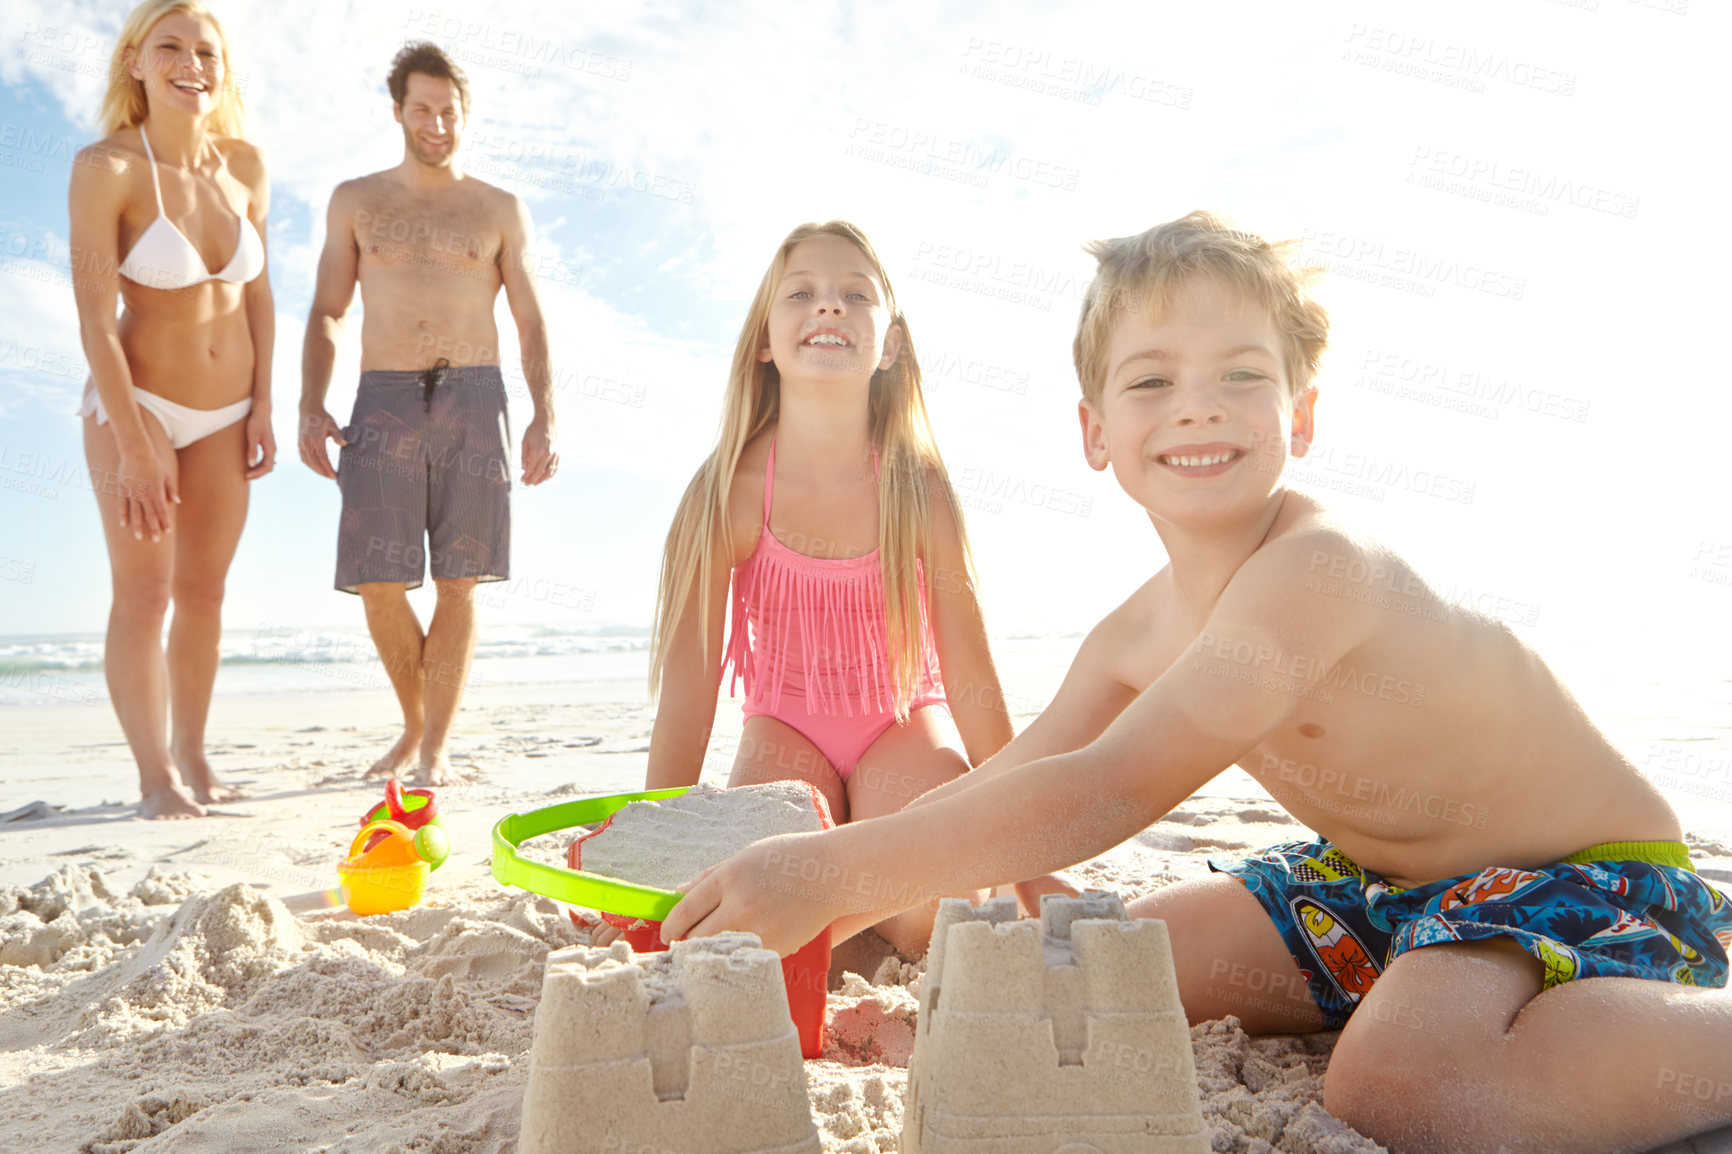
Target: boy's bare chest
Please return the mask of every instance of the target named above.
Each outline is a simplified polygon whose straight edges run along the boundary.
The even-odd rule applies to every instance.
[[[1238,689],[1247,685],[1283,698],[1292,706],[1285,719],[1237,762],[1302,821],[1326,813],[1349,821],[1374,814],[1370,824],[1382,834],[1410,830],[1415,823],[1435,828],[1439,822],[1470,825],[1484,816],[1469,796],[1435,797],[1421,787],[1432,759],[1422,752],[1436,743],[1422,739],[1437,710],[1426,710],[1429,678],[1410,661],[1398,661],[1387,646],[1372,643],[1330,662],[1274,644],[1258,647],[1212,638],[1202,617],[1164,607],[1150,612],[1122,653],[1119,677],[1140,693],[1175,668]]]

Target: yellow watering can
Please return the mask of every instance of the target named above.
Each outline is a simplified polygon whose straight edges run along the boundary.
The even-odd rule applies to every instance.
[[[409,908],[423,900],[431,866],[417,851],[415,833],[399,822],[387,820],[372,823],[358,831],[349,848],[348,855],[338,866],[340,894],[350,910],[359,915],[387,913]]]

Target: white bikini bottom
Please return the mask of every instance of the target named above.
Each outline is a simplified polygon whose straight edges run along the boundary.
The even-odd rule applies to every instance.
[[[179,450],[246,417],[252,409],[253,401],[251,397],[217,409],[205,410],[185,406],[134,386],[133,391],[137,403],[159,419],[168,434],[173,448]],[[82,418],[95,414],[98,425],[107,424],[108,414],[93,384],[88,384],[77,416]]]

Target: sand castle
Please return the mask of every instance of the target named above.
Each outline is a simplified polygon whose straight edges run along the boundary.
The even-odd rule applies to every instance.
[[[1119,898],[1093,890],[1080,898],[1045,895],[1039,920],[1016,920],[1015,900],[997,897],[976,908],[963,899],[944,899],[935,924],[922,991],[901,1143],[902,1154],[1130,1154],[1206,1154],[1211,1134],[1202,1121],[1187,1020],[1180,1004],[1165,922],[1127,919]]]
[[[532,1042],[519,1149],[527,1154],[652,1151],[664,1154],[819,1154],[820,1146],[809,1105],[799,1041],[789,1014],[779,959],[751,934],[728,933],[675,943],[669,951],[637,955],[622,941],[603,949],[575,946],[550,953]]]

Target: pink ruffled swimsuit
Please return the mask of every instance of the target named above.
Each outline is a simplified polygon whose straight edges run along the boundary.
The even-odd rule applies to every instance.
[[[878,549],[855,558],[825,559],[800,553],[783,544],[770,530],[776,444],[772,440],[766,465],[763,526],[753,553],[735,569],[732,624],[725,660],[733,666],[733,687],[743,675],[746,683],[745,717],[768,715],[790,726],[812,741],[845,783],[868,748],[895,722],[884,592]],[[908,709],[946,704],[921,567],[917,563],[923,658],[920,682]]]

